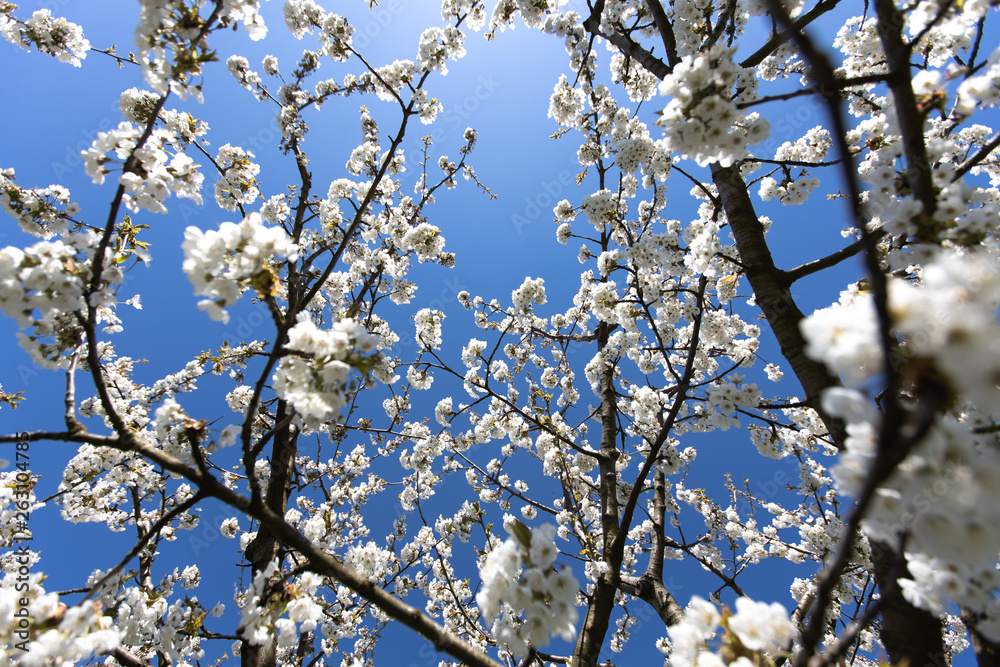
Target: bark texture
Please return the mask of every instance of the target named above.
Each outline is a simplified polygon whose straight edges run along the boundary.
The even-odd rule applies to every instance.
[[[756,296],[756,300],[780,345],[783,354],[802,385],[808,402],[821,416],[827,425],[834,443],[842,450],[845,436],[842,424],[822,412],[819,402],[823,389],[840,385],[839,379],[831,375],[822,363],[814,361],[805,355],[805,342],[798,325],[804,317],[793,299],[783,274],[774,264],[743,178],[736,167],[723,168],[713,164],[712,174],[747,276]],[[896,553],[890,544],[872,542],[872,556],[877,584],[884,597],[882,613],[883,621],[881,637],[892,664],[907,664],[911,667],[940,667],[944,654],[941,621],[935,616],[912,605],[903,598],[896,583]]]
[[[293,427],[285,426],[275,434],[271,460],[271,472],[264,501],[265,506],[278,516],[285,516],[290,490],[291,474],[297,449],[297,432]],[[280,543],[277,535],[265,525],[261,525],[255,538],[248,544],[245,555],[251,565],[253,576],[263,570],[278,556]],[[242,667],[275,667],[277,663],[275,645],[265,646],[252,644],[248,641],[243,641],[240,655]],[[280,422],[285,416],[285,405],[283,401],[278,406],[277,420]]]

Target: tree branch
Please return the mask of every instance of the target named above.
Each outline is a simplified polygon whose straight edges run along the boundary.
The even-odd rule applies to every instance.
[[[627,36],[614,31],[610,35],[602,32],[600,28],[600,12],[596,11],[582,24],[586,31],[597,37],[601,37],[615,46],[625,55],[631,58],[661,79],[670,74],[673,68],[654,56],[647,50]],[[603,0],[596,4],[603,7]]]
[[[818,17],[836,7],[840,0],[821,0],[817,5],[794,21],[790,28],[775,34],[761,47],[750,56],[740,63],[740,67],[754,67],[759,64],[781,46],[793,38],[796,32],[800,31]]]

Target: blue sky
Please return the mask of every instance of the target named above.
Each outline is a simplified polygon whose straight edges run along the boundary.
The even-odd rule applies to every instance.
[[[561,197],[576,202],[596,188],[591,180],[575,187],[577,135],[549,139],[556,126],[546,117],[552,87],[567,64],[562,42],[520,27],[486,42],[479,33],[468,36],[466,59],[449,65],[450,74],[433,78],[428,90],[443,101],[445,112],[433,127],[414,126],[403,145],[413,160],[421,133],[433,133],[436,154],[457,155],[467,125],[479,129],[478,145],[470,160],[481,180],[499,197],[493,202],[468,182],[442,194],[426,212],[430,222],[440,227],[458,262],[453,270],[421,266],[412,275],[421,287],[414,300],[393,315],[406,342],[413,333],[407,318],[424,306],[448,311],[444,334],[451,360],[457,363],[460,345],[478,333],[454,299],[460,289],[504,302],[525,277],[544,277],[550,301],[542,315],[564,310],[579,284],[578,244],[558,245],[550,209]],[[103,221],[114,185],[92,186],[77,156],[99,132],[119,123],[118,96],[123,89],[144,85],[136,67],[121,68],[102,54],[90,53],[80,69],[0,44],[0,61],[10,93],[0,100],[0,117],[8,130],[0,141],[0,168],[15,167],[21,186],[67,185],[88,220]],[[205,229],[237,218],[212,205],[200,207],[171,198],[166,215],[139,214],[133,219],[151,226],[153,266],[132,270],[120,298],[142,293],[144,310],[119,309],[126,331],[116,337],[119,354],[149,360],[138,376],[149,382],[179,369],[196,354],[221,342],[270,337],[267,319],[244,298],[227,325],[213,322],[196,307],[197,300],[181,269],[183,229],[192,224]],[[208,122],[212,145],[260,146],[262,195],[283,193],[291,162],[274,149],[277,137],[273,106],[259,104],[225,71],[224,60],[233,53],[246,56],[257,69],[262,55],[275,54],[286,70],[311,40],[293,41],[283,26],[280,1],[263,4],[271,38],[252,44],[242,32],[217,35],[214,43],[221,61],[205,71],[206,104],[168,102]],[[99,528],[64,525],[51,505],[32,518],[46,548],[40,568],[51,574],[49,589],[76,587],[93,566],[109,567],[129,548],[128,534],[111,536]],[[61,429],[62,376],[35,368],[14,341],[16,323],[0,317],[0,338],[6,347],[0,382],[6,392],[24,391],[28,400],[17,410],[0,410],[0,431]],[[312,129],[305,142],[318,190],[340,175],[350,150],[361,140],[357,108],[364,102],[380,121],[383,133],[394,130],[392,105],[355,97],[330,103],[307,119]],[[774,217],[774,255],[784,269],[818,257],[845,243],[839,230],[847,224],[846,210],[824,206],[825,188],[813,196],[818,205],[783,209],[777,204],[759,205],[758,212]],[[441,22],[437,2],[382,1],[380,13],[367,13],[367,3],[356,0],[347,12],[374,63],[414,57],[421,28]],[[789,461],[768,468],[756,454],[745,432],[730,431],[692,443],[704,449],[695,478],[718,489],[726,470],[736,477],[766,471],[767,479],[797,483],[798,471]],[[115,0],[43,2],[80,25],[95,48],[116,45],[120,54],[129,51],[137,6]],[[177,553],[167,564],[195,559],[220,576],[216,597],[231,606],[233,566],[238,558],[234,543],[216,540],[208,527],[230,513],[208,505],[205,526],[171,546]],[[801,99],[771,108],[772,146],[798,138],[825,119],[819,104]],[[43,474],[42,493],[52,493],[73,447],[63,443],[32,444],[33,472]],[[795,287],[805,312],[834,301],[840,288],[856,277],[857,265],[849,261],[839,273],[842,283],[806,279]],[[790,607],[788,570],[769,562],[747,588],[767,600],[779,599]],[[669,183],[670,216],[685,220],[695,215],[685,179],[675,175]],[[682,605],[710,579],[688,567],[674,584]],[[223,402],[200,391],[199,418],[231,417]],[[0,224],[0,246],[30,244],[9,219]],[[769,361],[781,361],[769,338],[760,352]],[[642,108],[639,116],[652,125],[657,101]],[[229,389],[227,383],[209,377],[202,386]],[[212,589],[203,585],[200,594],[209,607]],[[214,177],[205,169],[207,200]],[[89,553],[101,549],[108,552],[95,560]],[[797,392],[786,380],[783,391]],[[330,66],[328,76],[343,72]]]

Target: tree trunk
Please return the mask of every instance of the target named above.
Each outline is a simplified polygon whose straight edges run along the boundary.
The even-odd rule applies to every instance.
[[[895,580],[899,577],[908,577],[909,573],[897,566],[898,557],[894,549],[886,543],[871,541],[872,559],[876,581],[885,598],[881,610],[882,622],[881,641],[886,650],[891,664],[912,667],[942,667],[946,665],[943,641],[943,624],[937,616],[929,612],[915,607],[904,599]],[[884,591],[891,591],[885,596]]]
[[[783,273],[774,264],[743,178],[736,167],[723,168],[713,164],[712,174],[748,279],[755,294],[757,302],[780,345],[782,352],[804,389],[807,402],[821,415],[834,443],[842,450],[845,436],[842,424],[820,411],[819,400],[823,390],[840,384],[839,380],[830,374],[823,364],[807,357],[804,352],[805,342],[798,326],[803,316],[793,299]],[[884,596],[882,638],[892,664],[907,664],[911,667],[941,667],[943,660],[942,622],[937,617],[912,605],[903,598],[895,581],[896,552],[890,545],[872,542],[872,555],[877,585]]]
[[[274,436],[271,460],[271,471],[264,502],[266,506],[279,516],[284,516],[287,509],[287,503],[290,492],[290,482],[297,446],[297,432],[294,427],[286,426],[277,431]],[[276,535],[265,527],[261,525],[256,537],[248,544],[245,555],[251,565],[253,576],[265,569],[278,555],[279,547]],[[274,642],[267,646],[253,645],[248,641],[244,640],[241,647],[241,667],[275,667],[277,662]],[[286,417],[285,401],[280,401],[275,419],[278,423]],[[280,571],[275,573],[275,578],[280,577]]]
[[[620,557],[616,559],[613,546],[619,531],[619,508],[617,494],[618,478],[616,464],[619,453],[616,444],[618,432],[618,417],[614,386],[614,364],[610,361],[602,373],[602,432],[599,463],[602,534],[602,558],[608,569],[596,582],[571,661],[571,667],[596,667],[609,625],[619,583],[621,562]],[[608,343],[609,326],[602,322],[597,326],[598,349],[602,350]]]
[[[970,637],[970,642],[976,655],[979,667],[1000,667],[1000,644],[990,640],[983,636],[976,626],[983,619],[983,615],[975,613],[965,607],[961,609],[961,619],[968,629]]]

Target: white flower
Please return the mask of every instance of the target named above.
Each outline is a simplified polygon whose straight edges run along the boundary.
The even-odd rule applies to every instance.
[[[552,567],[557,551],[554,541],[556,527],[548,523],[530,531],[530,549],[526,551],[514,535],[488,554],[480,569],[483,586],[475,599],[486,621],[491,622],[499,617],[501,603],[507,603],[516,614],[525,616],[523,622],[515,627],[504,625],[499,629],[495,626],[498,641],[506,643],[515,654],[523,655],[528,641],[534,648],[546,645],[551,635],[558,635],[568,641],[573,638],[578,615],[576,608],[576,594],[580,584],[567,568],[557,571]],[[513,532],[528,529],[521,523]]]
[[[224,520],[221,525],[220,532],[224,538],[234,538],[239,529],[239,523],[237,518],[233,517]]]
[[[31,17],[22,23],[8,20],[6,15],[0,16],[0,34],[9,42],[26,50],[34,46],[41,52],[54,56],[61,62],[70,63],[77,67],[81,67],[81,60],[85,58],[92,45],[84,36],[81,27],[60,17],[53,17],[49,9],[39,9],[34,12]]]
[[[242,87],[253,92],[258,96],[257,88],[261,87],[261,80],[259,75],[254,71],[249,68],[249,62],[245,57],[234,55],[227,58],[227,67],[230,73]]]
[[[843,292],[839,303],[817,311],[800,322],[800,328],[807,342],[806,354],[812,358],[824,362],[831,371],[841,375],[850,387],[859,384],[882,370],[882,353],[879,343],[880,337],[874,302],[870,294],[858,294]]]
[[[319,329],[304,311],[295,326],[289,332],[286,347],[289,351],[299,353],[283,357],[274,375],[274,388],[278,396],[290,402],[307,427],[313,428],[336,417],[347,404],[347,384],[353,364],[359,363],[359,355],[373,352],[377,347],[376,337],[352,319],[341,319],[328,330]]]
[[[715,632],[721,617],[716,606],[710,602],[698,596],[693,596],[690,601],[686,610],[686,617],[685,621],[696,628],[702,637],[711,637]]]
[[[447,426],[449,417],[453,414],[452,401],[452,397],[446,397],[439,401],[435,409],[435,418],[437,422],[443,426]]]
[[[445,240],[438,228],[427,223],[421,223],[405,233],[401,245],[404,250],[416,252],[419,263],[435,259],[444,250]]]
[[[265,265],[269,261],[278,258],[291,260],[297,257],[298,249],[280,227],[264,227],[259,213],[251,213],[240,223],[222,223],[217,231],[203,232],[193,225],[185,230],[185,240],[182,245],[185,255],[183,269],[194,286],[196,295],[209,297],[198,304],[200,308],[208,310],[213,318],[228,322],[228,315],[224,309],[234,304],[253,279],[273,270]]]
[[[794,635],[794,627],[789,619],[786,609],[778,602],[769,604],[755,601],[749,598],[741,597],[735,603],[736,613],[728,619],[728,627],[740,640],[747,649],[755,651],[773,651],[787,648]]]
[[[442,321],[445,316],[441,311],[424,308],[419,311],[414,317],[416,329],[416,338],[418,346],[424,349],[439,349],[442,339],[441,337],[442,333],[441,325]]]
[[[535,304],[540,305],[546,303],[546,296],[544,286],[544,282],[542,278],[535,279],[525,278],[523,284],[517,289],[512,292],[512,301],[515,308],[524,309],[530,308],[531,304]]]
[[[151,119],[153,110],[158,98],[157,94],[147,91],[140,91],[134,87],[123,92],[120,97],[119,104],[122,115],[129,121],[141,125],[147,124]]]

